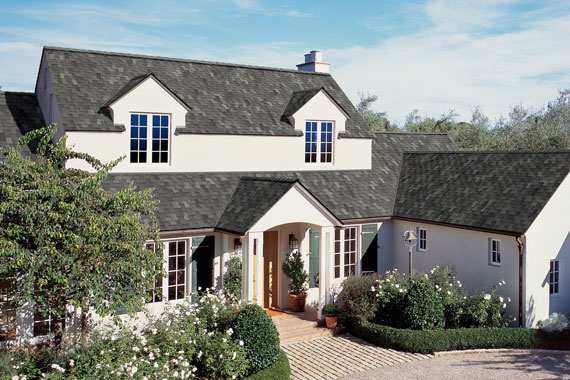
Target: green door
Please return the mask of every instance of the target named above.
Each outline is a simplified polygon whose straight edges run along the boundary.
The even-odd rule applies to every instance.
[[[377,273],[377,247],[378,243],[377,226],[376,224],[371,224],[367,225],[362,225],[362,258],[361,264],[362,272],[372,271]]]
[[[192,293],[197,292],[199,287],[204,290],[213,286],[213,278],[212,273],[214,254],[214,236],[208,236],[204,237],[196,237],[192,238],[191,262],[192,284]]]
[[[320,234],[319,230],[310,229],[309,234],[310,255],[309,256],[309,287],[314,288],[319,286],[319,260],[320,244],[319,240]]]

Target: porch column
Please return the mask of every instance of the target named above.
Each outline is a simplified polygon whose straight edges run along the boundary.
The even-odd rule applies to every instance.
[[[322,319],[322,310],[324,306],[328,301],[330,296],[330,268],[335,264],[331,258],[332,252],[334,252],[334,226],[323,226],[320,231],[321,240],[319,258],[319,299],[318,318]]]
[[[251,234],[247,234],[245,240],[246,246],[243,252],[247,254],[247,264],[245,265],[247,268],[247,277],[245,282],[246,286],[246,291],[245,295],[248,302],[254,301],[253,300],[255,292],[253,276],[254,274],[254,265],[253,261],[254,257],[254,242]]]
[[[250,300],[249,295],[250,293],[250,281],[249,280],[251,271],[248,264],[252,261],[249,258],[249,243],[247,235],[242,238],[242,300],[246,301]],[[253,281],[251,281],[251,284],[253,284]]]
[[[263,283],[264,279],[263,274],[263,232],[253,233],[255,239],[256,247],[256,262],[255,281],[256,285],[255,294],[256,303],[261,306],[263,306]]]

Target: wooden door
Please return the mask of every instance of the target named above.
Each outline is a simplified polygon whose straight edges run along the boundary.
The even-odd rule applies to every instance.
[[[273,307],[277,307],[278,293],[279,289],[278,282],[278,231],[269,231],[264,233],[263,246],[263,292],[262,290],[263,298],[263,307],[268,308]]]
[[[310,248],[309,257],[309,287],[312,288],[319,287],[319,272],[320,240],[320,231],[315,229],[310,229],[309,234],[309,250]]]
[[[196,292],[199,286],[203,290],[213,287],[213,264],[214,258],[215,240],[214,236],[208,236],[204,237],[198,237],[192,238],[192,251],[191,255],[192,263],[192,292]]]

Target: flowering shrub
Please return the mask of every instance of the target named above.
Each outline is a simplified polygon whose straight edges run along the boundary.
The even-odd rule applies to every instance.
[[[62,354],[56,356],[51,348],[37,348],[5,353],[0,356],[0,365],[7,362],[7,371],[0,372],[0,380],[10,379],[27,380],[41,378],[53,380],[74,379],[136,379],[140,380],[161,379],[237,379],[273,363],[279,355],[279,339],[271,319],[259,306],[238,304],[221,292],[206,291],[195,304],[184,303],[166,310],[163,315],[151,319],[149,324],[138,327],[122,323],[115,325],[100,326],[90,333],[86,343],[71,342],[66,345]],[[265,344],[276,346],[278,351],[272,357],[266,356],[262,364],[248,359],[251,351]],[[240,324],[240,316],[253,308],[259,309],[268,319],[250,318]],[[244,329],[250,329],[248,340],[242,339]],[[236,333],[234,325],[242,329],[241,334]]]
[[[363,276],[362,275],[350,276],[343,282],[342,289],[338,295],[339,309],[341,317],[346,320],[347,319],[358,321],[362,321],[371,320],[376,314],[378,307],[374,293],[369,290],[375,286],[380,276],[376,273]]]
[[[416,273],[407,277],[395,271],[388,272],[381,278],[375,280],[368,293],[374,295],[377,307],[369,309],[375,311],[373,318],[368,314],[366,320],[394,327],[420,329],[471,327],[499,327],[506,326],[507,321],[504,315],[504,310],[510,300],[504,300],[497,292],[498,287],[505,285],[503,280],[489,291],[468,296],[460,281],[456,279],[452,269],[445,267],[436,267],[427,274]],[[354,292],[353,296],[359,300],[352,300],[352,304],[365,303],[369,299],[369,295],[359,295]],[[355,283],[363,280],[350,280]]]

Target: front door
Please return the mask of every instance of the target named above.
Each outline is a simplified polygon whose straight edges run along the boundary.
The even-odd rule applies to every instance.
[[[378,229],[376,224],[372,224],[368,225],[362,225],[362,240],[361,244],[362,254],[361,264],[362,272],[377,272],[378,270],[377,266],[378,250]]]
[[[214,236],[207,236],[205,237],[196,237],[192,238],[192,249],[191,253],[192,267],[192,293],[197,292],[199,287],[202,290],[213,287],[213,274],[214,248],[215,241]]]
[[[263,276],[264,280],[263,289],[263,307],[267,308],[278,307],[277,303],[278,287],[278,231],[268,231],[264,232],[263,243]]]

